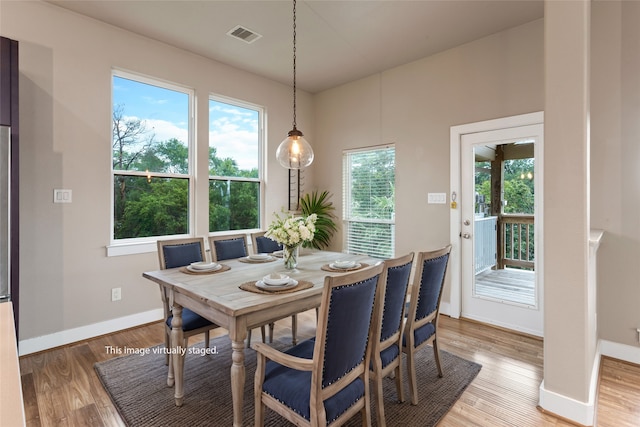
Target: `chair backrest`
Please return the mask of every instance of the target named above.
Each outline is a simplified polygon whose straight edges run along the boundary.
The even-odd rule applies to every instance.
[[[420,252],[418,255],[416,271],[414,282],[411,293],[411,301],[408,316],[410,321],[419,321],[426,318],[437,317],[451,248],[451,244],[445,247],[436,251],[424,252]]]
[[[383,262],[370,267],[348,274],[332,277],[326,277],[319,314],[313,358],[317,362],[312,373],[312,386],[317,391],[310,394],[321,399],[315,403],[319,404],[348,384],[365,371],[364,367],[369,365],[370,357],[374,303],[380,300],[384,291],[384,282],[379,280],[384,268]],[[322,391],[330,385],[329,392]]]
[[[404,317],[405,304],[410,277],[413,264],[414,253],[412,252],[404,256],[384,261],[385,269],[385,273],[383,276],[386,281],[386,287],[383,308],[381,318],[376,326],[381,328],[380,337],[379,341],[383,342],[392,338],[399,340]]]
[[[253,251],[255,254],[260,253],[270,253],[284,249],[283,248],[283,245],[269,238],[264,236],[265,232],[261,231],[262,232],[256,232],[251,234],[252,243],[253,247]]]
[[[205,261],[206,257],[205,253],[204,238],[189,238],[165,240],[158,240],[157,245],[160,269],[176,268],[188,265],[193,262]]]
[[[236,235],[215,236],[211,236],[208,238],[212,259],[212,261],[219,261],[244,257],[248,255],[247,251],[246,236],[245,234],[234,234]]]

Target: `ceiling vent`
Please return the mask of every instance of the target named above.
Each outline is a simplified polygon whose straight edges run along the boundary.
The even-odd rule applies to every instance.
[[[250,44],[263,36],[245,27],[239,25],[227,32],[228,35],[243,41]]]

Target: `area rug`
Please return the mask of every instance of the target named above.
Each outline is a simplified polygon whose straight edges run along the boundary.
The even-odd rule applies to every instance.
[[[204,352],[202,342],[191,348],[185,359],[185,369],[184,402],[182,407],[175,407],[174,390],[166,385],[167,367],[164,363],[166,357],[159,351],[162,347],[143,349],[124,348],[119,350],[129,354],[98,363],[94,366],[103,385],[126,424],[131,427],[150,426],[231,426],[233,417],[230,388],[231,345],[228,335],[211,340],[210,348],[216,351]],[[404,377],[405,403],[396,402],[395,381],[389,378],[384,378],[385,413],[387,426],[412,426],[427,427],[436,425],[452,406],[481,369],[480,365],[441,350],[441,359],[444,377],[438,379],[432,348],[424,348],[419,352],[417,366],[420,405],[411,406],[406,371]],[[249,349],[245,351],[246,368],[246,381],[244,395],[244,425],[252,427],[254,418],[253,383],[256,360],[255,352]],[[265,426],[271,427],[292,425],[267,408]],[[347,426],[361,426],[360,415],[356,415]],[[280,349],[288,348],[286,344],[277,341],[273,346]],[[372,407],[372,422],[376,426],[375,409]]]

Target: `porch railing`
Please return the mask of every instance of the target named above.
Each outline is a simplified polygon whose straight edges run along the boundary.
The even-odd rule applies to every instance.
[[[534,255],[535,251],[534,242],[534,215],[507,214],[503,214],[501,218],[501,228],[503,252],[503,265],[530,269],[534,269]]]
[[[474,230],[475,236],[474,240],[475,254],[475,275],[496,265],[497,255],[497,243],[496,239],[497,223],[497,217],[492,217],[476,218],[474,222]]]

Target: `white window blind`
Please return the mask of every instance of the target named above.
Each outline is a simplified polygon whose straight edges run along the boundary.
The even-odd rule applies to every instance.
[[[366,254],[370,256],[382,258],[390,258],[394,256],[395,248],[394,242],[395,214],[395,147],[391,145],[362,149],[345,151],[343,155],[343,217],[345,232],[345,248],[348,253]]]

